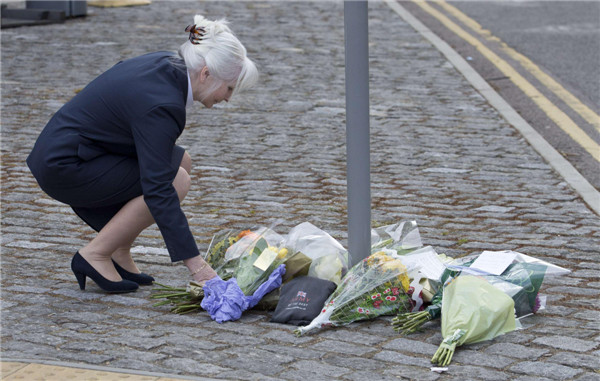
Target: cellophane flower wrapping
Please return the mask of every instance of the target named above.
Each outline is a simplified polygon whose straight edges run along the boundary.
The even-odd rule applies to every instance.
[[[308,222],[304,222],[291,229],[286,238],[284,246],[294,253],[300,252],[312,260],[307,275],[313,277],[331,281],[339,285],[343,276],[348,271],[348,252],[341,244],[327,233]]]
[[[545,307],[545,298],[540,296],[539,291],[545,277],[550,276],[556,276],[568,274],[569,270],[563,268],[524,254],[516,252],[515,260],[499,275],[494,275],[475,270],[470,267],[480,254],[459,258],[447,264],[447,266],[440,279],[441,285],[462,274],[473,274],[481,277],[502,291],[513,299],[517,318],[525,317]],[[420,329],[422,325],[428,321],[439,318],[441,316],[444,287],[440,287],[432,299],[430,305],[426,307],[425,311],[413,313],[400,314],[391,322],[395,330],[401,334],[410,334]]]
[[[448,272],[444,277],[452,277],[461,274],[470,274],[483,277],[489,282],[502,290],[514,299],[516,314],[518,318],[526,316],[536,312],[544,307],[543,298],[540,297],[539,292],[545,278],[548,277],[570,274],[570,270],[557,266],[546,261],[535,258],[521,253],[510,251],[491,252],[491,253],[506,254],[514,254],[516,259],[499,275],[494,275],[479,271],[472,267],[473,262],[478,258],[480,254],[459,259],[448,266]],[[447,280],[443,277],[442,281]]]
[[[225,261],[235,261],[236,266],[232,276],[235,277],[240,288],[245,295],[252,295],[260,285],[268,279],[270,275],[279,265],[283,264],[290,254],[290,250],[284,247],[284,238],[275,232],[270,228],[263,228],[246,235],[227,249],[225,256]]]
[[[398,223],[379,227],[371,230],[371,254],[382,250],[383,248],[396,251],[397,254],[402,255],[412,251],[423,246],[416,221],[403,221]]]
[[[212,267],[223,280],[229,279],[233,276],[233,272],[237,265],[237,260],[227,260],[225,257],[227,250],[245,236],[251,233],[251,231],[247,230],[239,232],[231,229],[227,229],[214,234],[207,250],[203,257],[206,262]]]
[[[295,333],[299,336],[311,331],[329,326],[342,326],[359,320],[372,319],[379,316],[396,314],[400,311],[410,311],[411,305],[407,293],[409,286],[408,270],[400,260],[391,257],[383,252],[376,252],[352,267],[344,277],[334,292],[325,303],[322,312],[308,325],[297,329]]]
[[[443,340],[431,361],[440,366],[447,366],[450,362],[457,346],[485,341],[514,330],[517,326],[514,311],[514,302],[511,297],[484,279],[471,275],[461,275],[450,282],[445,288],[442,299],[442,332]]]
[[[407,255],[416,253],[420,250],[424,249],[416,221],[402,221],[397,223],[378,227],[371,230],[371,254],[382,251],[387,254],[397,258],[403,258]],[[423,288],[422,283],[426,281],[427,276],[417,268],[413,268],[408,274],[410,281],[410,285],[408,293],[412,301],[414,311],[422,310],[423,300],[422,292]],[[408,267],[414,267],[412,263]],[[432,251],[432,247],[427,247]],[[408,263],[403,260],[403,263]]]
[[[250,230],[239,231],[227,229],[214,234],[207,250],[203,256],[204,260],[213,268],[222,280],[228,280],[234,277],[238,277],[237,282],[242,281],[240,287],[246,296],[252,295],[261,284],[268,279],[273,272],[286,256],[286,251],[268,244],[280,245],[283,241],[282,237],[269,228],[261,227]],[[152,299],[163,299],[154,306],[168,304],[172,305],[171,311],[180,314],[194,312],[200,310],[202,301],[204,297],[204,288],[192,280],[185,289],[167,286],[155,282],[157,287],[153,289]],[[277,251],[274,261],[265,267],[265,271],[253,267],[252,258],[257,258],[265,249],[269,248]]]

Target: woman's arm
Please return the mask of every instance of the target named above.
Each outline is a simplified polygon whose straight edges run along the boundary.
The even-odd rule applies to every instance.
[[[171,161],[172,151],[176,141],[185,124],[185,109],[180,105],[164,105],[156,106],[137,119],[132,126],[132,131],[139,163],[141,185],[145,201],[162,235],[173,262],[188,259],[199,255],[199,251],[194,238],[189,227],[188,220],[181,209],[179,197],[172,183],[178,170],[172,166]]]
[[[187,259],[183,261],[190,271],[193,279],[198,283],[202,285],[207,281],[217,276],[217,274],[200,255]]]

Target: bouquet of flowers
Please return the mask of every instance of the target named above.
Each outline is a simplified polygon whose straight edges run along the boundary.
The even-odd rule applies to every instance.
[[[283,284],[299,276],[307,276],[330,281],[339,284],[348,267],[348,252],[341,244],[327,233],[308,222],[304,222],[290,229],[282,245],[288,251],[284,263],[286,267],[286,271],[283,277]],[[264,297],[255,308],[261,310],[273,310],[277,307],[280,297],[280,290],[276,289]]]
[[[512,298],[482,278],[470,275],[462,275],[453,280],[445,289],[442,299],[442,334],[444,338],[438,349],[432,358],[431,362],[440,366],[446,366],[450,363],[457,346],[488,340],[505,333],[514,330],[517,326],[514,313],[514,302]]]
[[[445,283],[461,274],[471,274],[481,277],[502,291],[513,299],[516,316],[520,318],[536,312],[545,306],[545,299],[538,294],[545,276],[568,274],[568,270],[520,253],[507,251],[500,252],[485,252],[481,254],[500,256],[507,255],[512,262],[501,271],[499,275],[489,273],[472,266],[481,255],[459,259],[447,266],[441,278],[441,284]],[[404,334],[409,334],[415,332],[426,322],[440,317],[442,312],[444,287],[440,287],[432,299],[431,304],[424,311],[404,313],[400,314],[392,320],[392,324],[397,332]]]
[[[276,268],[285,261],[288,255],[288,249],[279,246],[283,243],[283,238],[269,228],[259,228],[254,231],[248,230],[237,232],[230,230],[221,231],[214,235],[204,258],[207,262],[217,273],[221,279],[226,280],[235,277],[238,285],[245,295],[252,295],[262,283],[266,281]],[[153,306],[159,306],[167,304],[172,304],[171,311],[180,314],[193,312],[201,308],[201,302],[204,297],[203,287],[192,281],[186,288],[178,288],[156,283],[157,287],[153,291],[152,299],[164,299]]]
[[[270,245],[264,234],[259,235],[253,244],[246,247],[242,253],[237,259],[237,265],[233,275],[234,275],[240,288],[245,295],[251,295],[269,276],[278,266],[284,263],[288,256],[289,252],[288,248]]]
[[[227,260],[226,257],[227,250],[241,239],[245,237],[255,237],[255,233],[250,230],[246,230],[239,232],[229,229],[218,232],[214,235],[204,256],[205,261],[214,269],[223,280],[226,280],[232,277],[237,264],[237,260]]]
[[[376,252],[351,268],[341,281],[336,289],[325,303],[322,311],[308,326],[301,327],[294,331],[297,336],[323,327],[345,325],[355,321],[374,318],[383,315],[395,314],[399,311],[408,311],[410,307],[410,302],[406,293],[409,287],[409,279],[407,269],[399,259],[395,259],[383,252]]]
[[[284,246],[289,249],[292,253],[301,253],[312,260],[307,275],[313,277],[331,281],[339,285],[341,279],[348,269],[348,252],[341,244],[327,233],[308,222],[304,222],[291,229],[285,240]]]

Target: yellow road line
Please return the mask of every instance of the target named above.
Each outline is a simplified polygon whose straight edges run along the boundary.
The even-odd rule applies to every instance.
[[[595,142],[561,110],[532,85],[509,64],[493,52],[477,39],[463,29],[447,17],[422,0],[411,0],[416,4],[460,37],[475,47],[478,51],[498,68],[503,73],[531,99],[538,105],[538,107],[566,133],[592,156],[596,160],[600,162],[600,146]]]
[[[536,78],[550,90],[566,103],[570,108],[576,112],[600,132],[600,116],[582,102],[550,76],[543,71],[533,62],[527,57],[518,52],[509,46],[500,39],[492,34],[489,30],[485,29],[478,23],[466,15],[458,9],[444,0],[436,0],[436,3],[443,7],[447,12],[451,14],[472,30],[480,35],[484,38],[490,41],[498,42],[504,52],[517,61]]]
[[[133,373],[122,373],[115,371],[106,371],[73,367],[31,363],[11,362],[2,361],[0,364],[2,371],[2,380],[9,381],[25,380],[30,381],[62,381],[66,380],[89,381],[95,380],[110,381],[120,381],[124,380],[131,381],[184,381],[185,379],[166,376],[151,376]]]

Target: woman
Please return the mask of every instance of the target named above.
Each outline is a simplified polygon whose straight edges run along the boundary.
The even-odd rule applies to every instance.
[[[151,284],[154,279],[138,269],[131,256],[130,248],[137,236],[153,222],[157,223],[173,262],[182,261],[189,269],[194,280],[202,284],[217,275],[201,257],[180,204],[190,188],[191,157],[175,142],[185,127],[186,110],[196,100],[208,108],[222,101],[229,101],[233,93],[249,88],[256,83],[258,75],[255,65],[246,55],[246,49],[233,34],[224,20],[210,21],[196,14],[193,26],[188,26],[189,38],[180,48],[177,55],[167,52],[152,53],[120,62],[94,80],[54,115],[43,130],[27,160],[27,164],[41,187],[48,195],[71,206],[78,216],[98,232],[97,236],[74,255],[71,266],[81,289],[85,289],[86,277],[92,278],[106,292],[134,292],[140,284]]]

